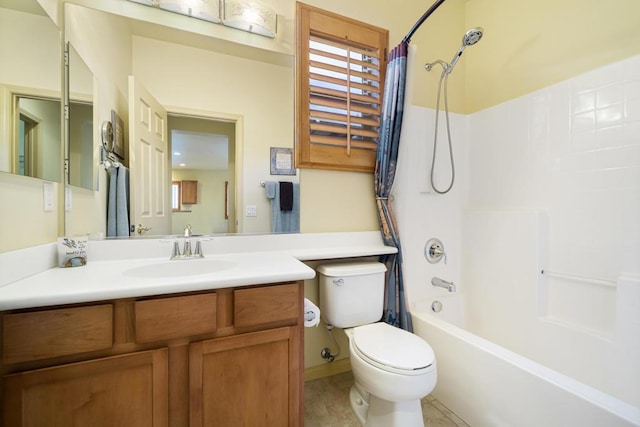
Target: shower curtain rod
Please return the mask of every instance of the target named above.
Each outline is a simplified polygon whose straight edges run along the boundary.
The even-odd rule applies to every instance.
[[[422,16],[411,29],[407,35],[403,38],[402,43],[409,43],[413,35],[417,30],[424,22],[445,0],[436,0],[432,5]]]

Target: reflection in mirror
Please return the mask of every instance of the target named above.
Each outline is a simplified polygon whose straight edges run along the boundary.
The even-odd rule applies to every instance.
[[[59,37],[59,30],[40,6],[36,0],[0,0],[0,48],[2,65],[0,69],[0,171],[7,172],[58,182],[62,180],[61,111],[60,72],[61,67]]]
[[[240,32],[243,37],[221,38],[232,30],[209,23],[176,14],[162,13],[146,6],[122,1],[122,8],[110,8],[111,2],[95,2],[95,6],[116,11],[122,15],[66,2],[65,7],[65,34],[94,74],[94,133],[102,122],[109,119],[112,109],[125,120],[125,156],[121,164],[130,168],[132,205],[136,195],[143,194],[146,187],[137,182],[136,158],[131,155],[137,146],[131,135],[132,127],[128,82],[132,75],[171,113],[227,120],[235,125],[235,150],[229,146],[229,153],[238,153],[230,159],[228,179],[216,178],[215,188],[207,189],[200,183],[200,178],[180,177],[180,181],[198,181],[197,192],[198,203],[184,206],[193,212],[204,209],[204,202],[211,193],[217,204],[201,225],[189,219],[195,233],[268,233],[271,229],[271,206],[261,182],[280,179],[270,175],[270,147],[293,148],[293,58],[290,54],[258,48],[266,43],[264,37]],[[106,222],[106,185],[101,185],[93,200],[90,196],[80,199],[74,192],[73,209],[64,213],[67,229],[79,234],[100,232]],[[167,228],[150,225],[136,219],[133,208],[130,213],[131,224],[152,228],[144,235],[154,235],[172,232],[173,224]],[[186,222],[187,214],[181,212],[171,216]],[[106,171],[99,169],[100,182],[107,182]],[[225,194],[228,205],[228,218],[224,217]],[[162,179],[168,187],[172,180],[169,175]],[[260,42],[253,45],[240,42],[255,39]],[[229,186],[225,193],[225,181]]]
[[[200,117],[175,115],[169,114],[168,128],[172,159],[172,188],[172,196],[175,188],[179,188],[175,205],[177,209],[172,209],[172,234],[180,234],[186,225],[191,225],[194,233],[203,234],[236,232],[235,213],[235,123],[228,121],[221,121]],[[188,198],[190,187],[195,191],[194,197]]]
[[[68,95],[69,102],[67,154],[68,168],[68,184],[74,186],[90,189],[96,189],[97,179],[97,162],[94,155],[93,120],[93,74],[71,43],[66,44],[68,59],[67,67]]]
[[[61,133],[60,122],[61,112],[59,99],[36,98],[16,95],[13,111],[14,121],[14,173],[26,176],[34,177],[50,181],[60,181],[61,169],[60,161],[47,161],[47,159],[61,159],[61,146],[60,139]]]

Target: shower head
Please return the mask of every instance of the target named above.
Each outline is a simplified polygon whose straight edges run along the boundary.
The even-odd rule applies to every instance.
[[[471,46],[475,44],[482,38],[484,30],[480,27],[476,27],[467,31],[464,35],[462,39],[462,45],[456,53],[450,63],[449,66],[445,72],[448,74],[450,74],[462,54],[464,50],[467,46]]]
[[[470,46],[475,44],[482,38],[484,29],[480,27],[476,27],[471,29],[467,31],[463,37],[462,42],[463,46]]]

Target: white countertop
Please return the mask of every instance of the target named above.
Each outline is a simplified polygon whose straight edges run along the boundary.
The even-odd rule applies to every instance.
[[[169,260],[171,245],[157,239],[124,240],[90,242],[86,266],[72,268],[42,267],[42,257],[51,258],[50,251],[57,248],[56,244],[0,255],[0,266],[6,283],[0,283],[0,310],[7,310],[166,294],[310,279],[315,278],[315,271],[301,261],[370,256],[396,253],[397,249],[383,245],[378,233],[325,233],[301,235],[221,236],[202,242],[205,259]],[[33,264],[41,271],[29,270]]]
[[[66,268],[53,268],[8,285],[0,289],[0,310],[34,307],[163,294],[204,290],[247,285],[273,283],[314,278],[315,271],[289,255],[273,252],[263,252],[213,256],[201,259],[178,260],[170,261],[166,258],[150,258],[144,259],[88,262],[84,267]],[[229,267],[215,272],[181,276],[147,277],[137,277],[130,275],[131,271],[141,267],[160,268],[170,263],[178,267],[191,266],[198,270],[198,264],[211,261],[220,261],[229,263]]]

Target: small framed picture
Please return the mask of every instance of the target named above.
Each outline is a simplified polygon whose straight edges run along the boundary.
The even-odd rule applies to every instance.
[[[271,175],[296,175],[296,170],[293,163],[293,152],[291,148],[270,147],[271,161]]]
[[[121,159],[125,159],[124,134],[124,122],[113,109],[111,112],[111,120],[113,128],[113,152]]]

